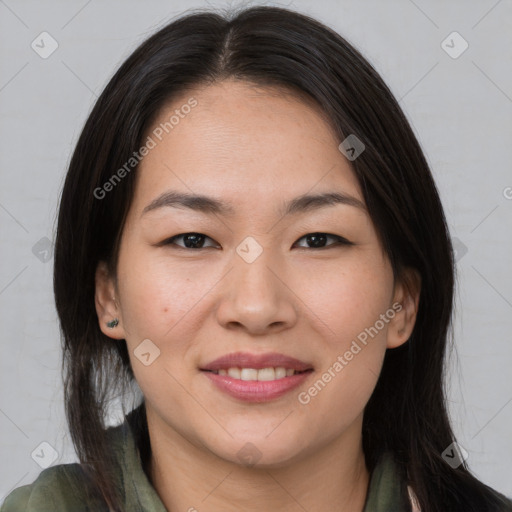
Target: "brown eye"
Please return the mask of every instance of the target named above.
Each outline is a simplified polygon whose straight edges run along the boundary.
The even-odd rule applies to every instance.
[[[353,243],[343,237],[326,233],[321,233],[311,233],[306,235],[299,239],[299,241],[305,239],[307,244],[311,244],[311,246],[304,248],[321,249],[342,245],[354,245]],[[330,238],[336,240],[334,244],[325,245],[325,242]]]
[[[340,236],[326,233],[317,232],[308,234],[300,238],[299,241],[304,239],[309,246],[297,246],[299,247],[309,249],[326,249],[332,247],[337,247],[343,245],[355,245],[345,238]],[[196,249],[194,250],[204,249],[210,247],[218,247],[218,245],[204,245],[206,240],[214,240],[202,233],[190,232],[176,235],[164,241],[159,245],[173,245],[183,249]],[[175,243],[178,239],[183,239],[183,245]],[[325,245],[329,238],[335,242]],[[297,245],[297,241],[294,245]]]
[[[200,233],[190,232],[176,235],[166,240],[162,245],[178,245],[178,247],[186,249],[201,249],[206,248],[204,245],[204,241],[207,239],[212,240],[211,238],[205,235]],[[179,245],[174,242],[179,239],[183,237],[183,242],[184,246]],[[215,247],[214,245],[209,247]]]

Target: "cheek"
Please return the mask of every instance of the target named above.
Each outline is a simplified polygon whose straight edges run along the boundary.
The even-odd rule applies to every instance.
[[[341,270],[328,272],[329,279],[323,278],[313,272],[307,274],[309,283],[316,281],[322,285],[304,287],[304,301],[321,321],[322,333],[318,340],[318,352],[321,366],[318,370],[316,379],[306,388],[300,390],[299,402],[311,412],[310,420],[319,433],[334,432],[352,422],[363,410],[375,387],[382,365],[386,349],[386,338],[388,326],[395,313],[390,304],[393,291],[393,273],[387,263],[373,258],[355,258]]]
[[[152,338],[161,342],[166,335],[172,337],[176,328],[181,327],[180,322],[200,299],[206,289],[211,285],[195,272],[193,266],[179,265],[171,265],[168,258],[162,257],[152,258],[146,253],[133,251],[120,258],[118,267],[120,292],[122,299],[122,310],[124,325],[127,331],[127,342],[132,342],[139,338]]]
[[[348,428],[362,413],[375,388],[382,366],[386,350],[386,341],[387,323],[379,330],[374,327],[379,315],[362,315],[356,311],[353,317],[348,316],[348,312],[344,311],[342,315],[331,322],[337,333],[317,349],[322,353],[322,363],[315,375],[315,379],[311,380],[306,387],[299,391],[298,400],[299,406],[307,412],[309,427],[315,438],[329,440]]]
[[[160,258],[149,259],[148,253],[132,251],[120,256],[118,266],[118,279],[122,308],[122,315],[129,355],[136,380],[144,395],[152,405],[161,404],[167,415],[178,416],[190,406],[189,395],[183,391],[182,385],[189,382],[189,352],[196,344],[191,334],[197,327],[197,314],[202,312],[200,298],[213,283],[199,283],[200,279],[194,278],[191,272],[183,272],[184,266],[170,265],[168,259]],[[145,346],[144,351],[138,348]],[[148,358],[142,355],[148,353]]]
[[[341,349],[350,340],[354,338],[366,328],[372,327],[380,315],[386,312],[389,307],[393,292],[393,276],[391,268],[386,261],[380,261],[372,256],[359,253],[341,263],[337,262],[331,262],[327,265],[307,268],[302,271],[302,285],[298,280],[299,294],[304,303],[324,324],[324,335]]]

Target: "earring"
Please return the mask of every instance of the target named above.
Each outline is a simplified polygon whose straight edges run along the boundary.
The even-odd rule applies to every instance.
[[[116,318],[106,324],[110,329],[112,329],[116,327],[119,323],[119,320]]]

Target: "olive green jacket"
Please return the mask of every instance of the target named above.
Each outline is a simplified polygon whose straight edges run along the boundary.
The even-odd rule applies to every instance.
[[[108,507],[96,498],[88,497],[85,472],[79,463],[57,465],[44,470],[32,484],[19,487],[10,493],[1,507],[0,512],[108,512]],[[132,432],[127,420],[123,424],[110,430],[112,443],[118,469],[116,478],[124,500],[124,509],[128,512],[167,512],[156,491],[145,474]],[[364,512],[401,512],[406,510],[401,503],[401,484],[396,475],[393,463],[390,457],[384,457],[372,473]]]
[[[75,463],[57,465],[44,470],[32,484],[19,487],[10,493],[1,507],[0,512],[110,512],[105,503],[97,497],[92,497],[88,491],[88,479],[82,465]],[[122,425],[108,430],[110,442],[115,458],[117,470],[116,475],[117,484],[124,501],[123,509],[127,512],[167,512],[156,491],[146,476],[131,428],[127,419]],[[391,456],[386,454],[377,465],[371,475],[364,512],[404,512],[410,509],[403,502],[408,490],[400,480]],[[412,497],[413,510],[418,510]]]

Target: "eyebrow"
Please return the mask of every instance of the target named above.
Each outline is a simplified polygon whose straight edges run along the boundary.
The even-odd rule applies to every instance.
[[[198,194],[193,194],[171,190],[163,193],[146,206],[142,212],[141,217],[148,212],[165,207],[184,208],[210,215],[232,216],[235,214],[235,210],[231,204],[216,198]],[[306,194],[299,196],[285,203],[277,212],[281,217],[317,210],[326,207],[338,205],[347,205],[361,209],[366,212],[366,207],[364,203],[358,199],[350,195],[339,192],[328,192],[324,193],[311,195]]]

